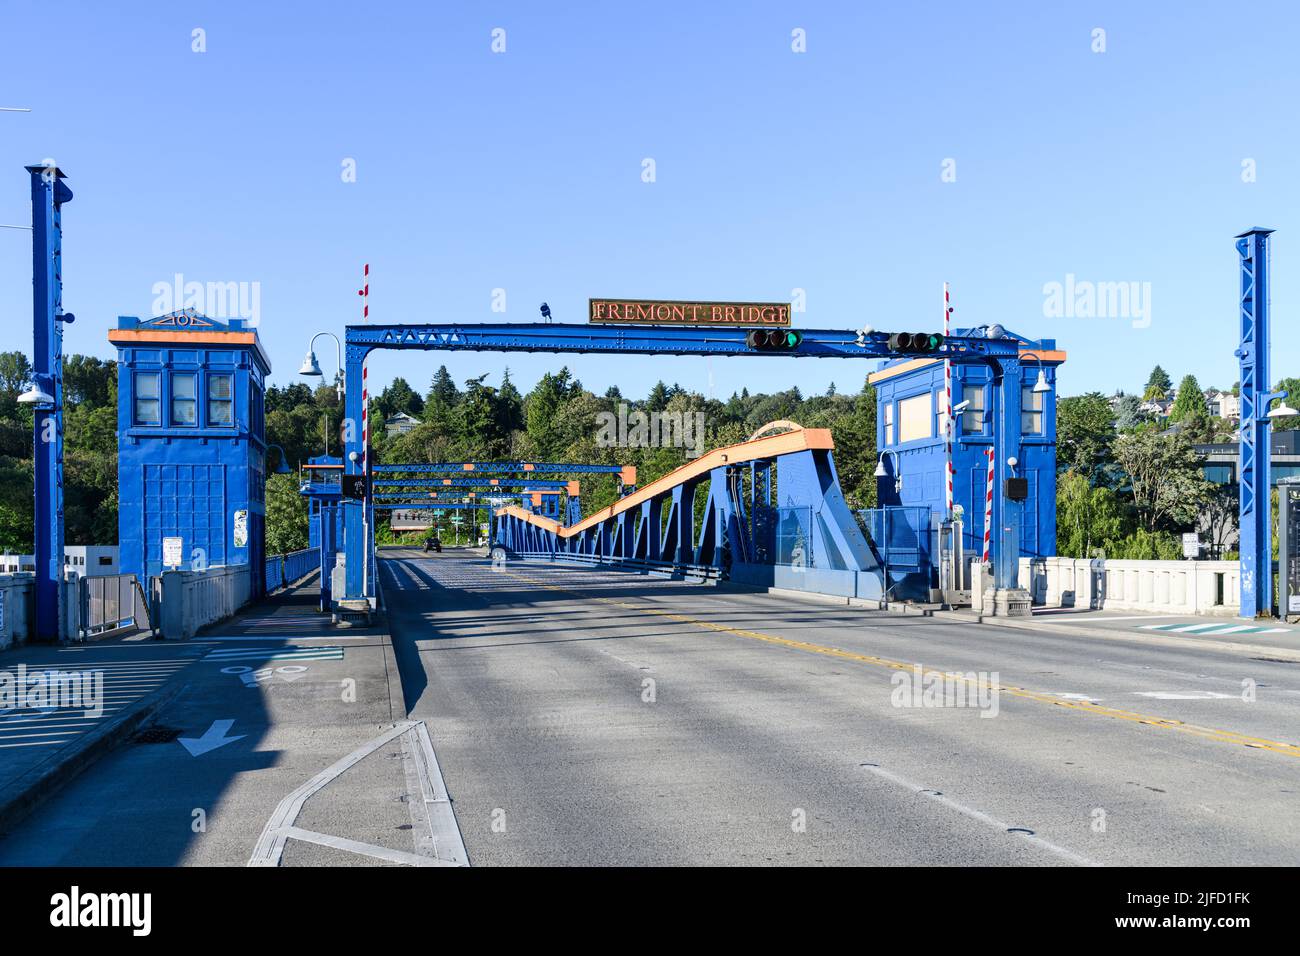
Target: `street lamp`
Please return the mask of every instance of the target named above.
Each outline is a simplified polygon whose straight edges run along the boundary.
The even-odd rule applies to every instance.
[[[45,377],[41,376],[28,383],[25,391],[18,396],[16,400],[19,404],[34,406],[41,409],[54,409],[55,399],[50,393],[46,391],[40,379]]]
[[[878,478],[888,477],[889,473],[884,464],[885,455],[893,456],[895,481],[895,493],[901,493],[902,481],[900,470],[900,461],[896,452],[887,449],[880,452],[877,465],[874,471],[874,476]]]
[[[1267,418],[1280,418],[1300,415],[1300,412],[1286,404],[1285,400],[1290,393],[1284,391],[1276,393],[1269,397],[1270,401],[1275,398],[1280,400],[1280,404],[1268,411]]]
[[[1044,365],[1040,356],[1036,353],[1027,350],[1020,353],[1022,357],[1031,357],[1037,362],[1038,368],[1038,377],[1031,391],[1039,394],[1046,393],[1051,391],[1051,387],[1046,378]]]
[[[344,386],[342,379],[343,370],[341,342],[333,332],[322,331],[313,336],[309,345],[309,350],[299,371],[300,375],[307,377],[323,377],[323,373],[314,350],[315,341],[322,336],[328,336],[333,339],[336,345],[336,352],[338,375],[336,382],[336,392],[339,399],[343,400]]]

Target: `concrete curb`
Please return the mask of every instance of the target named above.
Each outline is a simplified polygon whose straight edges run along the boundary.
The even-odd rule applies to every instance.
[[[971,624],[1007,627],[1066,636],[1124,642],[1132,644],[1176,647],[1187,649],[1224,651],[1255,656],[1265,656],[1300,663],[1300,652],[1288,648],[1223,641],[1211,641],[1154,632],[1135,632],[1109,633],[1068,624],[1021,618],[998,617],[957,611],[935,611],[934,616],[939,619]]]
[[[719,590],[740,593],[765,594],[793,600],[801,600],[808,603],[858,608],[908,616],[925,617],[935,616],[938,612],[928,607],[919,607],[899,602],[888,604],[882,608],[877,600],[818,593],[785,588],[743,584],[729,581],[719,581],[716,586]]]
[[[0,834],[5,834],[41,804],[69,782],[152,720],[158,711],[188,687],[188,682],[177,681],[160,688],[133,703],[121,713],[62,748],[45,761],[30,769],[4,788],[6,792],[0,799]]]

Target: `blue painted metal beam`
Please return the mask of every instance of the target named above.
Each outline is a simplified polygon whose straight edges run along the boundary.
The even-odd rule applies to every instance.
[[[493,481],[489,479],[426,479],[405,478],[401,479],[377,479],[372,482],[373,488],[445,488],[499,490],[514,489],[551,490],[562,491],[567,490],[568,482],[556,480],[506,478]]]
[[[805,329],[800,347],[793,351],[760,351],[746,346],[747,327],[692,327],[514,323],[448,324],[348,325],[345,339],[350,350],[399,349],[695,355],[747,355],[759,357],[886,358],[900,354],[889,349],[886,332],[873,332],[866,335],[846,330]],[[1020,344],[1017,340],[966,336],[949,338],[941,350],[925,357],[950,359],[955,362],[987,361],[991,357],[1017,354]]]
[[[33,383],[52,398],[52,404],[34,406],[34,495],[35,637],[39,642],[55,642],[63,638],[63,586],[65,537],[64,514],[63,321],[73,321],[62,310],[61,208],[72,199],[72,192],[63,181],[63,173],[54,166],[30,166],[33,237]]]
[[[504,462],[441,463],[375,464],[370,468],[375,475],[410,474],[476,473],[491,474],[558,474],[562,473],[585,474],[618,474],[624,469],[622,465]]]
[[[1240,394],[1241,408],[1239,482],[1240,576],[1240,617],[1249,618],[1273,615],[1273,588],[1271,526],[1270,423],[1267,414],[1271,397],[1269,379],[1269,277],[1268,236],[1274,231],[1257,227],[1235,237],[1240,263],[1240,344],[1236,353],[1240,363]]]

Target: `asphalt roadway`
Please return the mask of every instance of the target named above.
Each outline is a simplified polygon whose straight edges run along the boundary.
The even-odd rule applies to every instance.
[[[426,721],[471,864],[1294,865],[1300,861],[1300,664],[1256,650],[1153,642],[1137,631],[1121,639],[894,614],[572,566],[517,562],[495,571],[480,555],[450,549],[439,555],[387,550],[381,561],[391,636],[410,719]],[[925,693],[947,672],[946,694]]]

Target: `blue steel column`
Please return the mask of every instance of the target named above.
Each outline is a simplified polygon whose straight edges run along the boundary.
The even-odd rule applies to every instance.
[[[345,389],[345,419],[344,466],[346,474],[359,474],[361,470],[362,442],[361,437],[362,407],[362,366],[369,348],[349,345],[346,350]],[[364,580],[365,546],[364,502],[342,499],[341,504],[344,510],[345,593],[334,597],[340,599],[358,600],[365,596]]]
[[[1009,500],[1005,494],[1006,479],[1014,474],[1007,458],[1021,459],[1021,363],[1017,357],[1003,357],[996,360],[994,366],[993,399],[996,405],[994,422],[995,476],[995,489],[993,519],[995,523],[991,541],[995,588],[1000,590],[1017,588],[1020,547],[1019,532],[1021,503]]]
[[[1257,227],[1235,237],[1240,261],[1240,346],[1236,353],[1240,362],[1240,399],[1241,405],[1239,487],[1240,571],[1240,617],[1271,616],[1273,606],[1271,525],[1270,424],[1266,414],[1269,401],[1269,282],[1268,237],[1274,231]]]
[[[64,514],[63,483],[63,426],[62,341],[61,206],[72,199],[72,192],[62,181],[63,175],[55,166],[25,167],[30,174],[33,223],[33,380],[53,398],[53,407],[34,408],[34,478],[35,498],[34,551],[36,582],[36,640],[43,642],[59,641],[63,635]]]

